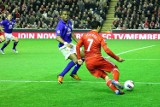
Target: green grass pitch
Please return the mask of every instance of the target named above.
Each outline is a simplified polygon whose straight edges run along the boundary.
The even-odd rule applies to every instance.
[[[121,74],[120,77],[120,82],[124,83],[123,82],[127,80],[133,80],[135,83],[135,87],[133,91],[125,91],[125,95],[119,96],[115,95],[105,84],[104,80],[95,78],[89,73],[84,64],[83,65],[78,72],[78,74],[82,80],[78,81],[74,80],[69,76],[70,72],[68,72],[64,79],[64,83],[61,85],[57,83],[57,75],[61,72],[68,62],[64,60],[64,58],[58,49],[56,40],[23,40],[21,39],[17,47],[19,53],[17,54],[12,53],[11,49],[12,47],[12,42],[5,50],[5,55],[0,54],[0,107],[160,107],[160,91],[159,93],[160,87],[160,41],[158,40],[107,40],[108,45],[113,52],[117,54],[126,60],[122,63],[117,62],[110,58],[108,59],[116,64],[119,68]],[[103,52],[103,56],[107,57],[107,55]],[[111,77],[113,76],[110,74],[108,75]]]

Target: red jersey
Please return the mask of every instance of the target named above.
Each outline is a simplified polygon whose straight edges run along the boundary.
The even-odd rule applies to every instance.
[[[77,55],[78,59],[81,59],[80,52],[80,47],[83,46],[84,46],[85,59],[87,60],[88,58],[93,57],[102,57],[101,51],[101,47],[103,47],[104,50],[108,55],[117,60],[120,58],[114,54],[107,46],[105,42],[103,37],[99,35],[97,31],[91,30],[93,31],[89,31],[89,32],[84,34],[78,42],[76,47]]]

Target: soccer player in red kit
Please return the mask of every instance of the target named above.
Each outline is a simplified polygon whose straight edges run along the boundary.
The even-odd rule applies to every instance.
[[[101,47],[103,47],[103,48],[107,54],[116,60],[120,62],[121,62],[125,61],[121,58],[115,55],[107,46],[105,42],[103,37],[98,34],[98,31],[99,33],[101,29],[101,25],[100,22],[96,21],[92,22],[91,26],[93,30],[89,31],[89,32],[84,34],[78,42],[76,46],[77,55],[78,59],[78,63],[81,64],[84,62],[81,60],[80,51],[80,47],[84,46],[85,56],[86,66],[90,73],[94,76],[98,78],[102,78],[105,79],[106,83],[109,88],[115,92],[115,94],[120,95],[124,94],[124,92],[120,90],[123,89],[123,86],[118,82],[119,78],[119,74],[118,67],[114,64],[105,58],[102,57],[101,51]],[[112,80],[108,77],[107,73],[112,73],[113,75],[113,80]]]

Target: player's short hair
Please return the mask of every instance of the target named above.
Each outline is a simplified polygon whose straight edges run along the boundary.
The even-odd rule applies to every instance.
[[[93,29],[97,29],[98,26],[101,27],[101,23],[98,21],[93,21],[91,24],[91,28]]]
[[[60,13],[61,16],[63,12],[69,12],[69,10],[67,9],[62,9]]]

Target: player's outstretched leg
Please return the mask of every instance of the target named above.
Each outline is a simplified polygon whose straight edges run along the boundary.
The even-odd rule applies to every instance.
[[[112,84],[112,80],[108,78],[110,77],[106,76],[105,78],[106,82],[106,84],[111,90],[115,92],[116,95],[123,95],[125,93],[121,91],[115,87],[116,86]]]
[[[14,41],[13,48],[12,49],[14,53],[18,53],[18,50],[17,52],[16,47],[18,43],[19,42]]]
[[[112,82],[112,84],[116,86],[117,87],[119,88],[117,89],[123,89],[124,87],[118,82],[119,78],[119,74],[120,76],[118,69],[119,68],[114,68],[112,72],[113,76],[114,81],[113,79]]]
[[[13,50],[14,53],[18,53],[18,50],[17,52],[16,47],[19,41],[18,42],[18,38],[13,36],[13,41],[14,41],[12,50]]]
[[[78,69],[82,66],[78,64],[76,64],[70,75],[71,77],[77,80],[81,80],[77,74]]]
[[[81,80],[77,74],[77,72],[81,66],[82,65],[76,64],[70,75],[71,77],[77,80]],[[82,59],[84,63],[84,58],[82,58]]]
[[[116,82],[117,81],[119,80],[119,76],[120,74],[118,68],[114,68],[112,72],[113,78]]]
[[[5,47],[10,43],[10,40],[5,42],[0,50],[1,53],[4,54],[5,54],[4,51]]]
[[[62,84],[64,75],[76,64],[72,61],[70,61],[63,71],[58,75],[58,83]]]
[[[114,91],[116,95],[123,95],[125,93],[123,92],[115,87],[116,86],[112,84],[112,80],[108,80],[106,83],[109,88]]]

